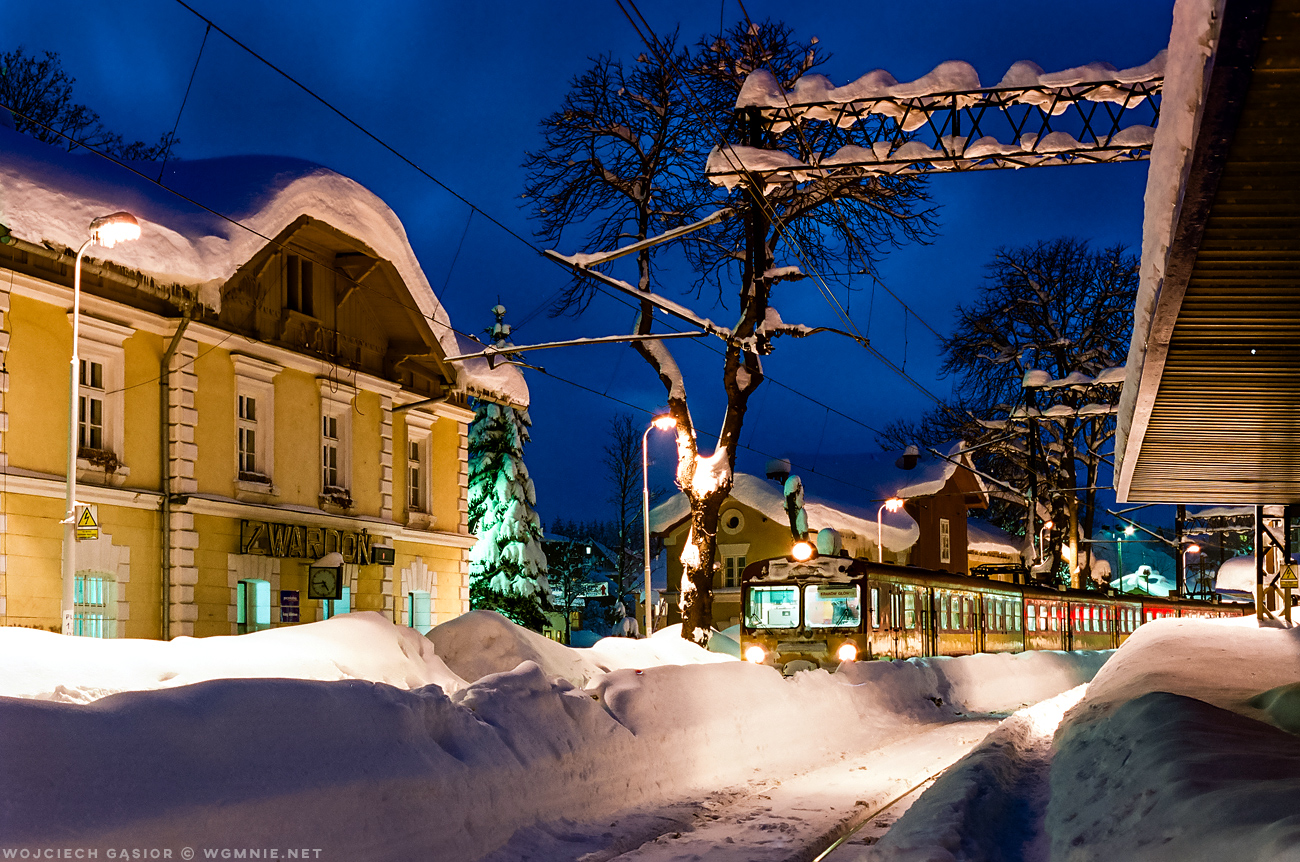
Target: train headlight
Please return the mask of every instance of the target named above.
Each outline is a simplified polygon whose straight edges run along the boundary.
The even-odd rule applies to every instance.
[[[837,658],[842,662],[855,661],[857,654],[857,648],[852,642],[846,642],[837,649]]]
[[[811,543],[805,541],[801,541],[794,544],[791,550],[791,556],[797,561],[801,562],[809,560],[815,554],[815,549]]]
[[[751,663],[760,664],[764,662],[766,658],[766,652],[761,646],[754,645],[749,647],[745,651],[745,659]]]

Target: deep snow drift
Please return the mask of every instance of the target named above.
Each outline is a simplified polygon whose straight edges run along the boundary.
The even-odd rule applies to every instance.
[[[853,856],[835,854],[836,862],[853,858],[900,860],[1005,859],[1117,862],[1124,860],[1191,862],[1230,859],[1300,859],[1300,823],[1294,804],[1300,782],[1300,684],[1300,630],[1260,624],[1251,618],[1226,620],[1168,619],[1142,625],[1084,688],[1042,702],[1012,717],[925,793],[878,844]]]
[[[520,827],[567,818],[593,818],[815,768],[975,708],[1004,710],[1088,680],[1105,656],[1042,654],[850,665],[833,675],[820,670],[783,679],[775,670],[698,651],[706,663],[646,665],[595,675],[585,690],[529,661],[448,692],[437,685],[404,688],[442,665],[410,643],[408,634],[375,615],[360,615],[232,640],[255,651],[259,664],[296,679],[219,679],[162,689],[167,666],[197,679],[196,663],[161,663],[155,653],[177,644],[95,643],[115,649],[113,686],[137,679],[146,690],[110,695],[84,704],[0,697],[0,833],[8,842],[93,846],[319,847],[335,858],[468,860],[500,846]],[[63,676],[81,692],[106,689],[79,666],[85,655],[67,655]],[[503,638],[480,616],[461,623],[462,644]],[[648,654],[664,649],[653,641],[616,647]],[[363,668],[396,684],[361,680]],[[58,676],[52,658],[46,662],[47,683]],[[228,666],[247,676],[252,662]],[[48,696],[49,685],[32,687],[35,696]],[[316,650],[303,649],[304,638],[316,639]],[[449,688],[462,684],[445,670]],[[591,654],[569,660],[581,668]],[[304,678],[329,673],[333,681]],[[201,640],[181,649],[203,649]]]

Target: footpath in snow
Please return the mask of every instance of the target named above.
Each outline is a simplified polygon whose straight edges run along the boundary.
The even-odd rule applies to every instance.
[[[686,858],[714,841],[748,847],[734,858],[778,858],[752,854],[824,843],[865,805],[974,743],[983,728],[964,719],[976,712],[1008,712],[1091,679],[1107,655],[1047,653],[847,664],[837,674],[815,671],[784,679],[774,670],[705,652],[670,635],[640,641],[606,640],[589,650],[571,650],[486,614],[471,614],[423,638],[374,614],[359,613],[316,624],[232,638],[154,642],[95,642],[20,630],[0,630],[0,846],[63,847],[113,847],[218,848],[319,848],[333,858],[471,860],[496,852],[523,858],[560,858],[541,851],[573,824],[613,823],[599,858]]]

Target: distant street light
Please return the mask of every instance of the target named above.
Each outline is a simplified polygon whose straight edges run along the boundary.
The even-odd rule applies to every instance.
[[[1053,521],[1049,520],[1044,522],[1039,532],[1039,555],[1040,563],[1046,560],[1046,553],[1045,536],[1046,532],[1052,529],[1054,525]]]
[[[643,526],[644,592],[643,605],[645,621],[645,636],[649,637],[653,631],[651,586],[651,570],[649,512],[648,469],[648,434],[652,429],[667,430],[675,427],[677,423],[674,417],[669,414],[661,414],[654,418],[643,434],[642,446],[643,454]]]
[[[62,596],[62,634],[73,635],[75,606],[76,468],[78,449],[79,399],[79,320],[81,281],[81,263],[87,247],[94,243],[111,249],[119,242],[138,239],[140,235],[140,223],[130,214],[122,211],[94,219],[89,226],[89,236],[79,249],[74,262],[74,276],[72,322],[73,328],[69,391],[68,446],[65,517],[63,523]]]
[[[882,516],[884,511],[887,510],[892,513],[897,511],[904,506],[905,501],[901,498],[893,497],[888,499],[879,507],[877,520],[878,530],[878,563],[883,563],[883,535]]]
[[[1183,578],[1184,582],[1181,586],[1185,590],[1187,589],[1188,555],[1193,554],[1198,554],[1202,551],[1199,545],[1194,543],[1186,546],[1183,551]]]

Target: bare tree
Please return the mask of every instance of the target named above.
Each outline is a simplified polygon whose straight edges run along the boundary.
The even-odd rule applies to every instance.
[[[702,179],[710,158],[733,159],[738,146],[759,147],[810,159],[820,139],[817,129],[791,128],[774,134],[754,112],[735,114],[736,99],[747,76],[762,69],[787,89],[822,61],[814,40],[800,43],[784,23],[741,25],[701,43],[692,54],[676,48],[676,37],[648,45],[632,73],[605,57],[576,80],[562,110],[543,121],[547,147],[528,156],[529,194],[543,226],[539,232],[553,241],[570,224],[589,224],[588,249],[606,251],[697,218],[706,203],[714,211],[702,221],[712,226],[690,235],[686,254],[696,270],[695,290],[714,285],[719,304],[734,295],[740,319],[731,329],[704,322],[724,343],[721,380],[728,404],[714,451],[703,456],[680,370],[665,343],[637,342],[636,348],[665,386],[669,409],[677,424],[678,463],[676,482],[691,503],[691,526],[681,554],[683,569],[679,595],[684,635],[703,645],[712,623],[712,576],[719,511],[732,486],[736,451],[750,398],[764,380],[761,359],[778,335],[805,336],[810,328],[785,324],[770,306],[772,288],[779,279],[802,274],[772,266],[784,249],[809,273],[868,268],[883,244],[928,238],[933,224],[922,178],[868,177],[855,168],[830,169],[811,181],[790,176],[764,180],[752,174],[712,192]],[[637,290],[644,294],[634,332],[650,334],[657,310],[674,307],[652,292],[654,247],[639,249]],[[580,312],[591,298],[591,287],[580,279],[603,265],[589,255],[569,258],[579,278],[560,302],[560,311]]]
[[[0,104],[9,109],[13,115],[15,129],[45,142],[73,150],[83,144],[121,160],[159,160],[165,158],[176,142],[170,132],[164,134],[155,145],[147,145],[141,141],[127,143],[122,136],[105,128],[96,112],[85,105],[73,101],[73,86],[76,80],[63,71],[58,53],[47,51],[39,58],[28,54],[20,47],[0,54]]]
[[[641,470],[640,431],[634,426],[632,416],[620,413],[610,419],[609,442],[604,448],[603,466],[610,491],[609,503],[612,517],[611,530],[612,548],[617,558],[617,571],[616,576],[619,599],[635,589],[643,566],[642,535]]]
[[[1063,238],[996,252],[974,303],[959,307],[952,335],[943,339],[944,373],[956,375],[956,401],[930,412],[919,424],[900,422],[888,428],[881,442],[894,445],[915,442],[930,444],[959,437],[982,447],[974,454],[980,468],[1035,497],[1055,524],[1054,564],[1060,564],[1060,537],[1068,535],[1066,524],[1078,523],[1083,537],[1090,537],[1096,520],[1098,476],[1110,453],[1102,451],[1115,434],[1114,410],[1122,381],[1113,369],[1124,364],[1131,328],[1131,311],[1138,280],[1138,260],[1121,245],[1095,252],[1081,239]],[[994,488],[1004,519],[1024,522],[1029,507],[1024,497]],[[1089,576],[1091,558],[1086,552],[1080,556],[1082,580]]]

